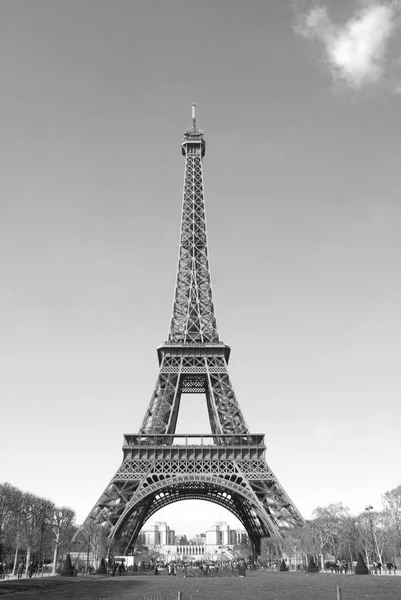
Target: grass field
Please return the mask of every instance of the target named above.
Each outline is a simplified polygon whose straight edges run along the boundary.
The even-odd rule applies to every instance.
[[[401,577],[391,576],[363,576],[326,574],[288,573],[258,571],[253,573],[247,573],[247,577],[206,577],[189,578],[166,576],[124,576],[120,577],[100,576],[81,576],[72,579],[59,577],[40,579],[25,579],[0,582],[0,600],[177,600],[179,591],[182,591],[182,600],[336,600],[336,588],[341,587],[342,600],[401,600]]]

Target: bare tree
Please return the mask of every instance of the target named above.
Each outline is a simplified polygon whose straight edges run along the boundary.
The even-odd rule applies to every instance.
[[[8,483],[0,484],[0,561],[8,556],[16,544],[18,547],[18,539],[16,539],[16,532],[18,532],[18,511],[21,504],[22,494],[19,489]]]
[[[399,486],[386,492],[382,497],[383,505],[385,510],[389,516],[389,526],[392,532],[392,535],[394,547],[394,555],[398,554],[401,550],[401,484]]]
[[[374,555],[374,545],[373,543],[369,516],[366,512],[362,512],[357,518],[356,523],[358,534],[358,542],[360,547],[364,553],[367,566],[372,562],[370,557]]]
[[[319,533],[321,542],[320,543],[321,552],[328,551],[335,559],[339,557],[344,545],[344,539],[343,532],[345,519],[349,517],[349,510],[340,503],[331,504],[326,507],[319,507],[315,509],[313,513],[316,517],[314,521],[315,528]]]
[[[55,507],[53,512],[51,529],[54,537],[54,548],[52,568],[53,575],[56,573],[59,554],[64,545],[70,543],[74,530],[74,524],[75,514],[71,509],[64,507],[59,508]]]

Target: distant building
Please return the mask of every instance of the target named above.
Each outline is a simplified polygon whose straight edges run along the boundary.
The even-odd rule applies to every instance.
[[[225,522],[217,522],[209,528],[206,532],[206,545],[211,546],[228,545],[230,542],[230,529],[229,525]]]
[[[213,545],[239,545],[243,543],[248,543],[249,539],[247,533],[244,529],[231,529],[227,523],[223,522],[216,522],[210,529],[206,531],[206,543],[208,546]]]
[[[230,544],[234,545],[247,544],[249,543],[249,537],[245,529],[230,529],[230,534],[229,532],[230,540]]]
[[[175,531],[170,529],[170,527],[164,522],[156,522],[152,524],[147,528],[141,531],[141,542],[148,546],[163,546],[167,545],[174,544],[175,538]]]
[[[216,522],[204,533],[196,534],[189,542],[183,543],[187,536],[176,536],[174,531],[164,522],[155,522],[140,532],[139,539],[144,545],[148,546],[157,551],[168,561],[186,560],[190,561],[199,560],[210,560],[215,561],[227,559],[229,560],[235,557],[233,550],[235,546],[249,541],[246,531],[241,529],[231,529],[229,525],[225,522]]]

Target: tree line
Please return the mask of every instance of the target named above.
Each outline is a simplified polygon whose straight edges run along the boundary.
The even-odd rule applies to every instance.
[[[16,573],[18,564],[23,563],[26,574],[29,568],[43,569],[47,564],[55,574],[59,562],[68,551],[73,536],[76,530],[75,523],[75,512],[65,507],[58,507],[51,501],[20,490],[8,483],[2,483],[0,487],[0,564],[7,566],[8,572]]]
[[[341,560],[351,564],[355,563],[359,552],[363,555],[367,564],[379,563],[383,565],[397,563],[401,554],[401,485],[387,492],[382,497],[382,510],[374,511],[372,507],[368,505],[363,512],[356,516],[351,515],[348,509],[341,502],[322,507],[318,507],[314,510],[312,519],[306,522],[305,527],[289,532],[283,540],[272,540],[267,543],[267,551],[278,548],[288,556],[295,557],[302,563],[307,562],[307,557],[314,556],[321,569],[325,568],[325,561],[334,560]]]
[[[370,505],[359,515],[353,516],[341,502],[314,509],[312,520],[307,521],[304,527],[289,531],[283,539],[267,538],[264,559],[281,553],[294,558],[296,563],[306,563],[312,555],[323,570],[326,560],[343,560],[351,564],[356,561],[359,551],[363,554],[368,565],[378,561],[384,565],[388,563],[397,563],[401,554],[401,485],[382,495],[383,505],[381,510],[375,512]],[[0,564],[7,564],[9,572],[16,572],[18,564],[23,561],[27,573],[30,564],[42,569],[47,564],[55,574],[59,564],[70,549],[73,536],[77,530],[74,511],[65,507],[58,507],[51,501],[20,490],[8,483],[0,484]],[[100,534],[91,540],[91,549],[95,554],[104,553],[106,545]]]

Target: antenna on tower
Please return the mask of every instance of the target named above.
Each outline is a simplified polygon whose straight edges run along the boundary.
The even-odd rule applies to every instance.
[[[192,119],[193,129],[196,129],[196,103],[192,103]]]

